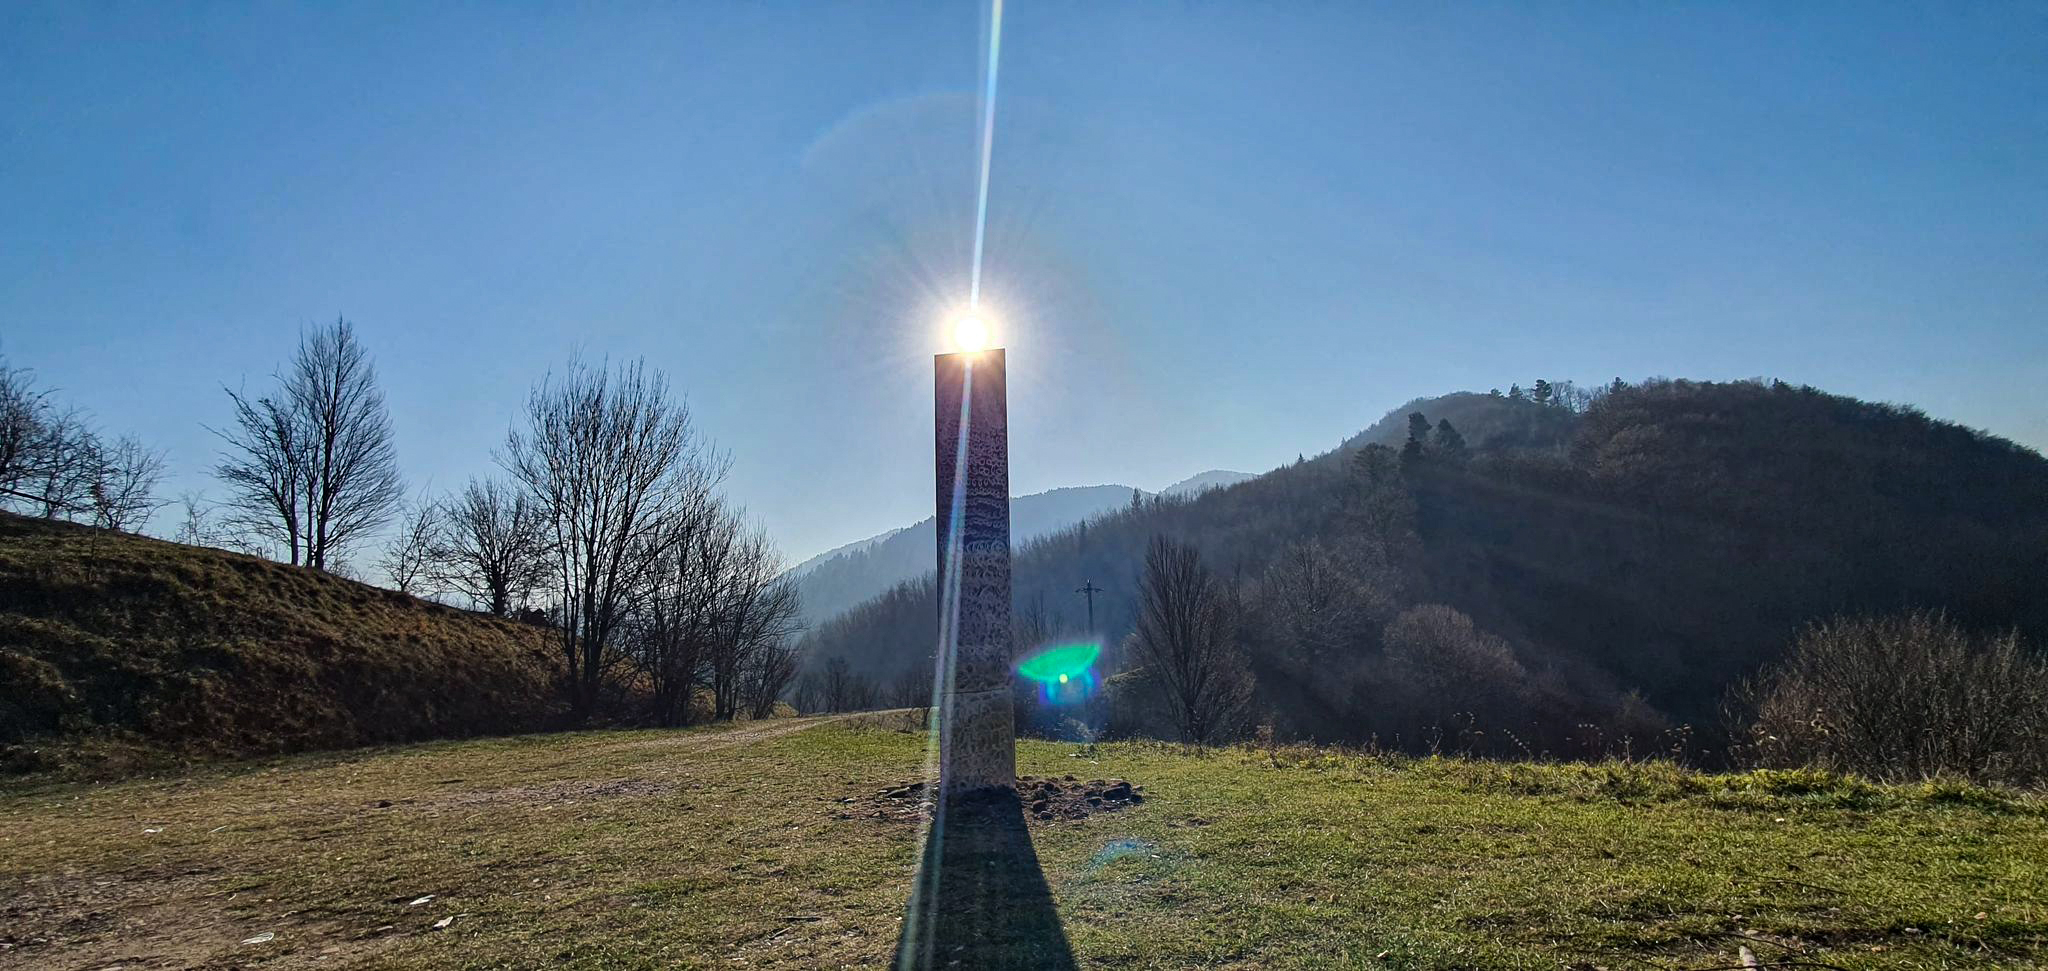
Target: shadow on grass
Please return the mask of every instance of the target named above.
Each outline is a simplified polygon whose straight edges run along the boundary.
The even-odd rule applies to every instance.
[[[998,789],[992,794],[942,800],[936,810],[893,962],[899,971],[953,968],[1075,969],[1077,965],[1057,915],[1015,793]]]

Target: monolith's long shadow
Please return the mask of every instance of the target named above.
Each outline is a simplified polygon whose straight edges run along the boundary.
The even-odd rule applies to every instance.
[[[896,950],[895,967],[901,971],[933,969],[1077,969],[1031,840],[1018,799],[1009,789],[964,796],[940,796]]]

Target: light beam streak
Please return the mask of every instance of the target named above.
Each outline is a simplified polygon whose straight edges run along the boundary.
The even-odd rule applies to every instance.
[[[1003,9],[1003,0],[992,0],[992,8],[985,84],[982,101],[982,119],[980,146],[980,161],[969,302],[970,309],[978,308],[983,258],[995,112]]]

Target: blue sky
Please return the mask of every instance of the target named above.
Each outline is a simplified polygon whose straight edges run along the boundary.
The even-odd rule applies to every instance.
[[[1260,470],[1330,446],[1412,396],[1554,378],[1773,376],[1923,409],[2040,448],[2048,441],[2048,7],[2038,5],[1720,4],[1107,4],[1011,1],[1005,22],[985,288],[1011,350],[1015,490],[1115,481],[1153,488],[1208,467]],[[647,358],[687,391],[700,427],[733,455],[731,488],[796,559],[930,513],[930,360],[942,315],[967,289],[985,10],[972,4],[7,4],[0,7],[0,349],[116,430],[169,449],[176,490],[207,488],[228,386],[263,386],[306,324],[347,315],[378,357],[409,482],[445,490],[484,470],[532,382],[570,357]]]

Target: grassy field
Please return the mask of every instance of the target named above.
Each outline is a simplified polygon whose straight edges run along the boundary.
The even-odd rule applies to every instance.
[[[888,964],[918,860],[918,818],[877,803],[876,792],[922,776],[924,738],[911,732],[793,720],[682,732],[603,732],[419,745],[212,767],[174,778],[10,789],[0,800],[0,968],[313,967],[862,967]],[[1028,825],[1064,938],[1079,967],[1738,968],[1743,946],[1767,965],[1866,968],[2036,967],[2048,960],[2048,803],[1959,787],[1885,788],[1805,774],[1702,776],[1657,766],[1531,766],[1236,750],[1186,756],[1166,746],[1022,743],[1020,772],[1131,779],[1149,798],[1126,811]]]

